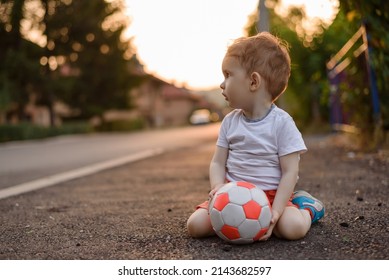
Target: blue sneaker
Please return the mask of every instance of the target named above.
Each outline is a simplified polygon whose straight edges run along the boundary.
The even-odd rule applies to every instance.
[[[317,221],[323,217],[325,212],[324,204],[320,201],[312,196],[308,193],[302,190],[294,192],[293,196],[292,203],[296,205],[301,209],[305,209],[309,211],[312,219],[312,223],[316,222]]]

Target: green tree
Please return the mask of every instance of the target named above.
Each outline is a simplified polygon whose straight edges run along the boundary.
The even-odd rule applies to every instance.
[[[138,80],[129,73],[129,62],[126,58],[126,53],[130,47],[130,41],[121,39],[123,30],[127,27],[127,22],[122,13],[122,1],[107,1],[103,0],[85,1],[63,1],[45,0],[46,13],[43,22],[47,39],[47,69],[51,70],[51,78],[57,81],[47,90],[58,94],[66,103],[79,110],[82,117],[101,116],[107,109],[116,108],[128,108],[130,103],[128,91]],[[56,63],[50,64],[50,58],[56,59]]]
[[[377,0],[359,0],[355,1],[345,0],[340,0],[340,11],[345,17],[345,22],[355,30],[359,29],[361,25],[365,26],[367,31],[369,48],[369,59],[368,63],[372,68],[375,74],[375,80],[378,91],[379,105],[379,115],[368,118],[365,116],[372,116],[371,98],[372,94],[371,87],[369,87],[369,80],[366,74],[362,78],[359,70],[367,67],[366,61],[355,64],[346,71],[349,73],[349,80],[347,89],[349,93],[348,105],[360,108],[366,108],[363,110],[359,110],[354,114],[359,126],[365,131],[365,142],[372,142],[378,145],[383,139],[384,131],[389,129],[389,97],[387,93],[389,90],[389,36],[388,32],[389,26],[389,2]]]
[[[63,101],[79,112],[79,118],[88,118],[95,115],[102,116],[105,111],[112,108],[127,108],[131,105],[128,92],[130,88],[138,83],[138,78],[131,74],[131,69],[134,59],[130,59],[132,52],[130,40],[122,38],[123,30],[128,26],[128,21],[123,12],[123,0],[106,0],[83,1],[61,0],[0,0],[0,36],[0,58],[3,63],[0,66],[0,110],[7,111],[13,106],[19,111],[20,119],[23,119],[24,109],[31,93],[36,94],[38,103],[47,106],[51,113],[52,124],[54,123],[53,106],[55,101]],[[33,44],[28,36],[29,31],[41,33],[39,42]],[[21,27],[23,22],[28,24],[31,29],[23,32]]]
[[[19,119],[25,120],[24,107],[28,101],[32,85],[32,78],[39,70],[39,58],[41,54],[39,47],[28,41],[23,38],[21,32],[21,22],[24,16],[24,6],[25,0],[16,0],[12,1],[6,0],[1,0],[0,5],[0,61],[2,62],[0,65],[0,112],[4,113],[6,111],[11,110],[18,115]]]

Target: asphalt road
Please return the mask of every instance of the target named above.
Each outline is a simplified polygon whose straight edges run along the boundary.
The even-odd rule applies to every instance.
[[[156,149],[167,151],[179,148],[189,147],[216,137],[218,130],[219,124],[213,124],[209,125],[178,128],[129,133],[77,135],[56,137],[43,140],[15,142],[0,144],[0,189],[12,186],[67,171],[119,158],[133,154]]]
[[[217,237],[193,239],[186,232],[186,221],[196,205],[206,199],[209,190],[208,169],[214,148],[214,138],[185,148],[175,149],[154,157],[124,165],[36,191],[0,200],[0,259],[87,259],[91,260],[106,259],[185,259],[298,260],[322,259],[327,260],[389,260],[388,238],[389,234],[389,161],[386,153],[361,153],[350,148],[337,138],[329,137],[307,137],[306,141],[309,151],[301,157],[300,178],[297,188],[306,190],[323,201],[326,207],[326,216],[312,227],[306,237],[296,241],[287,241],[273,237],[266,241],[243,246],[229,245]]]

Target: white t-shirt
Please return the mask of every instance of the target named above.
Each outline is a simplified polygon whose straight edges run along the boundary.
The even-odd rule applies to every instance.
[[[245,117],[242,110],[238,109],[234,110],[227,115],[224,119],[221,126],[217,142],[217,146],[228,148],[229,150],[226,166],[226,178],[230,181],[246,181],[254,184],[264,190],[273,190],[277,189],[281,178],[281,171],[279,157],[295,152],[304,153],[307,149],[303,140],[302,136],[291,117],[288,113],[273,104],[271,109],[265,117],[259,120],[250,120]]]

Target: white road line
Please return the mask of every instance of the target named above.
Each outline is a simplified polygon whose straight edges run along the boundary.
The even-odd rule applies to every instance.
[[[150,149],[126,156],[87,166],[77,169],[65,172],[24,183],[10,187],[0,190],[0,199],[2,199],[13,196],[36,190],[54,185],[59,183],[78,178],[96,173],[100,171],[147,158],[158,155],[163,153],[165,151],[162,149]]]

